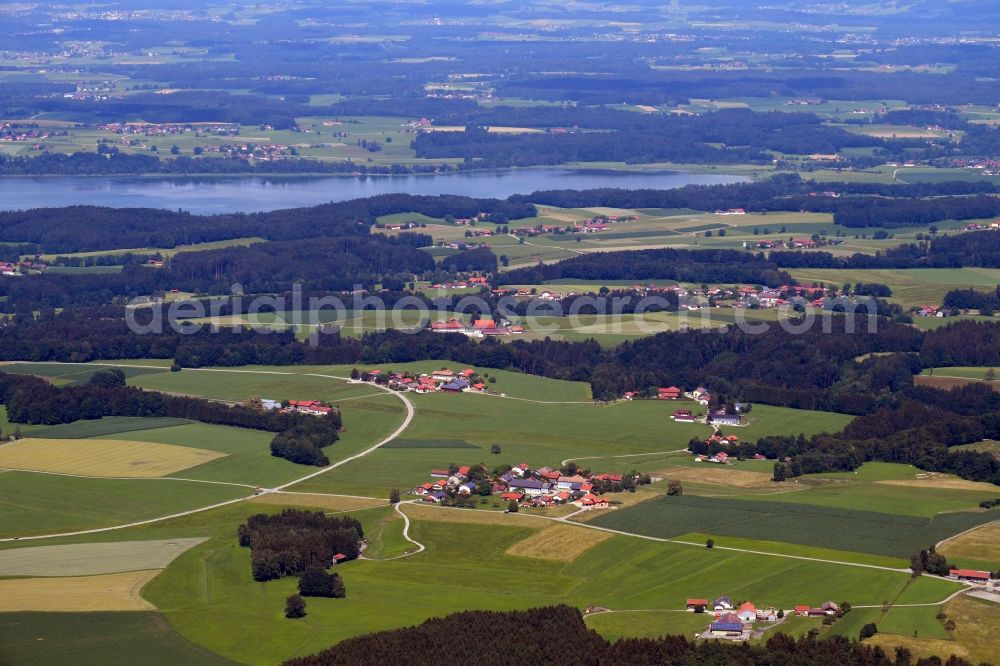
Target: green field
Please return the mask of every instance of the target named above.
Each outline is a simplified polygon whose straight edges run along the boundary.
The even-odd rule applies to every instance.
[[[662,538],[674,538],[692,532],[707,532],[725,536],[783,542],[904,558],[946,537],[987,522],[1000,518],[1000,511],[969,511],[939,514],[932,519],[868,511],[834,508],[808,504],[766,500],[762,498],[734,500],[692,496],[656,498],[635,506],[599,516],[591,521],[595,525]]]
[[[64,363],[13,363],[0,365],[0,372],[15,374],[29,374],[49,378],[55,385],[63,385],[82,384],[87,382],[93,374],[105,368],[99,365],[91,365]],[[123,367],[121,369],[129,379],[146,375],[163,373],[163,370],[149,368]]]
[[[0,472],[0,537],[22,536],[103,527],[152,518],[245,496],[250,492],[248,488],[191,482],[148,479],[127,480],[82,478],[18,472]]]
[[[107,663],[112,654],[117,663],[146,664],[152,666],[173,666],[177,664],[196,664],[200,666],[224,666],[234,663],[182,638],[159,613],[121,612],[75,613],[0,613],[0,635],[4,636],[0,651],[0,664],[44,664],[54,666]]]
[[[505,555],[506,548],[534,532],[532,527],[462,524],[462,539],[455,539],[455,524],[414,520],[410,535],[428,547],[424,553],[392,561],[355,561],[339,569],[349,591],[345,600],[309,599],[305,622],[287,622],[280,617],[284,597],[294,588],[293,578],[258,585],[249,578],[249,551],[237,547],[232,528],[247,508],[233,507],[185,519],[193,531],[215,535],[209,541],[182,555],[144,591],[184,637],[235,660],[264,665],[291,656],[313,652],[332,642],[361,633],[416,623],[433,616],[471,608],[512,609],[562,602],[578,606],[597,605],[620,609],[681,609],[687,597],[727,594],[788,607],[797,603],[817,604],[829,599],[876,604],[897,597],[909,580],[907,574],[651,542],[616,536],[594,547],[569,564]],[[944,589],[934,586],[922,593],[932,601],[945,597],[956,585],[941,580]],[[354,513],[367,527],[380,521],[377,509]],[[658,633],[657,624],[642,620],[629,635]],[[612,637],[629,626],[613,624],[603,629]],[[688,615],[678,614],[685,626],[675,625],[679,631],[690,632]],[[497,587],[496,579],[517,579],[518,585]],[[267,643],[245,640],[266,631]],[[669,562],[672,575],[662,576],[661,562]]]

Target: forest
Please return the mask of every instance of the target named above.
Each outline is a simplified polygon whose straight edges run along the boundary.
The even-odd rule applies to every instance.
[[[367,235],[377,216],[399,213],[414,213],[440,218],[450,215],[457,217],[474,217],[482,213],[512,220],[536,216],[535,206],[523,201],[480,199],[454,195],[426,196],[388,194],[350,201],[261,213],[202,215],[157,209],[113,208],[86,206],[76,206],[0,212],[0,242],[37,243],[46,253],[66,253],[150,247],[171,248],[182,245],[249,237],[259,237],[269,240],[285,240],[352,235]]]
[[[692,666],[706,664],[717,666],[773,666],[777,664],[793,664],[800,666],[941,666],[941,659],[915,659],[905,647],[890,658],[881,648],[861,644],[841,636],[818,640],[811,636],[795,639],[779,632],[759,645],[722,641],[694,641],[681,636],[665,636],[658,638],[622,639],[612,644],[587,627],[578,609],[561,605],[520,611],[468,611],[428,620],[417,626],[380,632],[346,640],[315,655],[287,660],[282,666],[378,666],[403,660],[411,666],[436,666],[453,658],[456,646],[474,646],[477,664],[485,666],[509,666],[526,663],[549,664],[556,666],[602,666],[611,664]],[[967,660],[950,657],[946,666],[973,666]]]

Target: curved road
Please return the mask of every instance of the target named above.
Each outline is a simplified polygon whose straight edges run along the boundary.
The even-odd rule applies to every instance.
[[[395,396],[403,402],[406,409],[406,415],[401,425],[389,435],[374,445],[360,452],[342,459],[318,470],[274,488],[264,489],[262,494],[278,492],[304,481],[311,479],[359,458],[366,456],[401,435],[411,423],[415,413],[413,405],[404,394],[384,388],[383,391]],[[206,506],[154,518],[106,527],[51,534],[20,537],[0,538],[0,542],[37,540],[99,533],[135,527],[177,518],[226,506],[245,501],[254,496],[248,496],[225,501]],[[219,372],[230,373],[309,376],[344,381],[351,383],[362,383],[349,378],[317,373],[293,373],[273,371],[239,370],[198,368],[200,369],[185,369],[185,372]],[[160,366],[146,366],[104,363],[89,364],[116,367],[132,367],[164,369]]]

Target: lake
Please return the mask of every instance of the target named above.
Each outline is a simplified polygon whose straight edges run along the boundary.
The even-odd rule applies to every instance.
[[[583,190],[601,188],[644,189],[670,189],[692,184],[719,184],[745,182],[746,178],[731,175],[697,174],[676,171],[636,172],[581,170],[562,168],[538,168],[502,171],[481,171],[427,175],[384,176],[280,177],[183,178],[163,177],[88,177],[66,176],[0,178],[0,210],[20,210],[29,208],[80,205],[181,209],[200,214],[265,211],[313,205],[391,193],[423,195],[454,194],[483,198],[500,198],[542,190],[559,189]]]

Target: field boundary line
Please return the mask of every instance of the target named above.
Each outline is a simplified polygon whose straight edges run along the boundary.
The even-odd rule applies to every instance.
[[[573,461],[612,458],[621,458],[647,456],[658,455],[662,455],[672,453],[679,453],[687,451],[687,448],[677,449],[678,450],[627,454],[608,456],[593,456],[570,458],[564,460],[559,463],[562,467]]]
[[[63,477],[93,479],[98,480],[155,481],[180,481],[243,487],[254,489],[257,485],[234,482],[227,482],[211,480],[196,479],[177,477],[139,477],[117,476],[96,476],[20,468],[4,467],[0,467],[0,471],[7,471],[50,475]]]

